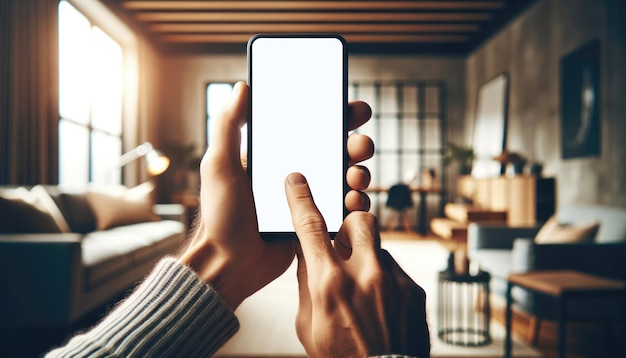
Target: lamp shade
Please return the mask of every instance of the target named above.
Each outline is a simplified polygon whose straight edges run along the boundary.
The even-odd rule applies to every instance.
[[[166,171],[170,164],[170,159],[161,152],[153,149],[153,150],[147,153],[146,155],[147,169],[149,174],[153,176],[157,176],[161,174]]]
[[[145,142],[121,156],[119,161],[117,167],[120,168],[142,157],[146,156],[147,170],[150,175],[155,176],[162,174],[170,166],[170,159],[161,152],[154,149],[151,143]]]

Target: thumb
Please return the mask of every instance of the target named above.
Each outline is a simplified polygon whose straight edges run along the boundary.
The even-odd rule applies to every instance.
[[[220,158],[227,158],[233,162],[240,163],[241,127],[246,123],[248,112],[248,86],[243,82],[237,82],[234,87],[228,102],[218,115],[212,129],[210,144],[212,153]]]

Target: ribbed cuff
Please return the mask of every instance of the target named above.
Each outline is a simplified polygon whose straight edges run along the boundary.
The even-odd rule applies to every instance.
[[[46,357],[121,356],[159,357],[174,356],[210,356],[238,331],[239,324],[233,313],[214,290],[204,282],[191,270],[173,258],[165,258],[158,263],[153,271],[140,286],[99,324],[86,333],[75,336],[66,346],[50,352]]]

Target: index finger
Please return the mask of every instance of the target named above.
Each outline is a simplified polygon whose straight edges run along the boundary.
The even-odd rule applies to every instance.
[[[318,265],[336,260],[336,254],[332,245],[324,219],[315,204],[309,187],[305,177],[299,173],[292,173],[285,179],[285,187],[288,204],[291,212],[292,221],[301,246],[303,255],[309,268],[313,268],[311,272],[320,272],[316,269]]]

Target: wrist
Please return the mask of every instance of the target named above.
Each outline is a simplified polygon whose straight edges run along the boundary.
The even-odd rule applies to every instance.
[[[180,256],[179,261],[193,270],[198,276],[203,281],[214,289],[229,307],[234,312],[236,309],[243,300],[242,294],[239,292],[237,282],[229,273],[229,255],[222,250],[216,245],[206,240],[197,240],[193,239],[190,245]]]

